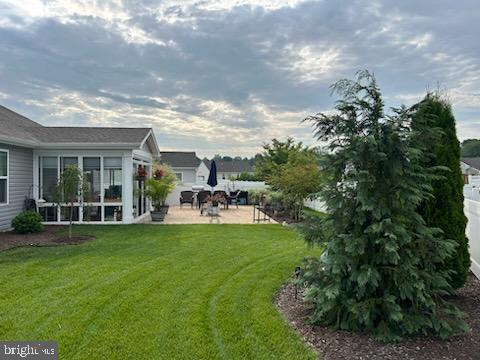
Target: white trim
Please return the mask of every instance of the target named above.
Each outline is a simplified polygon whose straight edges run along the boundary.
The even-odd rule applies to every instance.
[[[0,176],[0,180],[6,180],[6,202],[4,202],[0,203],[0,207],[7,206],[9,205],[9,201],[10,195],[9,197],[10,187],[9,185],[10,181],[9,182],[10,174],[10,153],[8,149],[0,149],[0,152],[5,152],[7,156],[7,175],[5,176]]]
[[[31,148],[37,146],[39,143],[36,141],[29,140],[25,139],[21,139],[13,137],[2,135],[0,133],[0,142],[10,144],[8,145],[13,145],[23,147]]]
[[[95,149],[102,149],[121,150],[126,149],[130,150],[139,148],[139,143],[40,143],[35,146],[36,149],[45,149],[50,150],[48,149],[56,150],[63,149],[74,150]]]
[[[148,133],[142,141],[140,145],[140,148],[144,148],[143,147],[150,137],[152,137],[154,145],[155,151],[156,149],[156,154],[152,154],[156,156],[160,156],[160,151],[153,129],[150,129]]]

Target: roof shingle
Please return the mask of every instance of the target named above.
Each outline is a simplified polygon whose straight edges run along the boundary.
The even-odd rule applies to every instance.
[[[71,143],[78,144],[123,144],[140,145],[152,129],[148,128],[128,128],[94,127],[46,127],[27,118],[5,107],[0,105],[0,135],[28,143],[28,142],[40,145],[59,144],[67,144]]]
[[[164,152],[161,152],[161,161],[166,163],[172,167],[181,167],[196,168],[200,164],[201,160],[197,157],[195,152],[183,152],[168,151]]]

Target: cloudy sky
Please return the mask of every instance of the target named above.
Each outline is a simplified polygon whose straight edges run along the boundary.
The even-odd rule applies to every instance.
[[[375,73],[389,105],[410,104],[422,97],[427,89],[446,89],[454,106],[459,138],[480,137],[480,8],[478,0],[404,0],[400,1],[354,0],[309,1],[295,0],[199,0],[169,1],[100,0],[94,1],[0,0],[0,103],[45,125],[114,126],[151,126],[155,129],[161,149],[196,150],[199,155],[251,155],[259,151],[261,144],[274,137],[283,138],[290,135],[309,144],[313,143],[310,128],[300,122],[306,115],[330,109],[334,103],[327,86],[339,78],[350,77],[359,69],[369,69]]]

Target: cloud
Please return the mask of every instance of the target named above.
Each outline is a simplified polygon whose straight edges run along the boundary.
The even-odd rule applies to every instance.
[[[262,143],[274,137],[294,136],[308,143],[314,143],[310,128],[300,122],[306,115],[331,108],[333,103],[328,86],[337,79],[352,76],[356,70],[367,68],[376,74],[389,106],[415,102],[429,89],[439,87],[449,92],[457,117],[460,137],[480,136],[480,126],[476,125],[480,114],[480,48],[476,46],[476,34],[480,32],[476,1],[464,0],[453,3],[446,1],[372,1],[236,0],[138,1],[22,1],[4,0],[0,6],[0,98],[3,104],[46,124],[68,124],[118,126],[154,126],[162,148],[197,150],[201,156],[217,153],[248,155],[259,151]]]

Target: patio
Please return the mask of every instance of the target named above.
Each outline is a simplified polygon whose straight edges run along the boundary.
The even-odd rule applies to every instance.
[[[189,205],[185,205],[181,208],[180,206],[170,206],[168,214],[167,214],[164,222],[160,223],[152,223],[149,217],[145,219],[144,223],[163,224],[207,224],[211,223],[228,224],[253,224],[253,206],[249,205],[241,205],[237,209],[235,205],[230,205],[228,210],[221,208],[219,217],[201,216],[198,208],[194,207],[193,210]],[[259,223],[270,223],[272,224],[277,223],[275,220],[271,219],[268,221]]]

